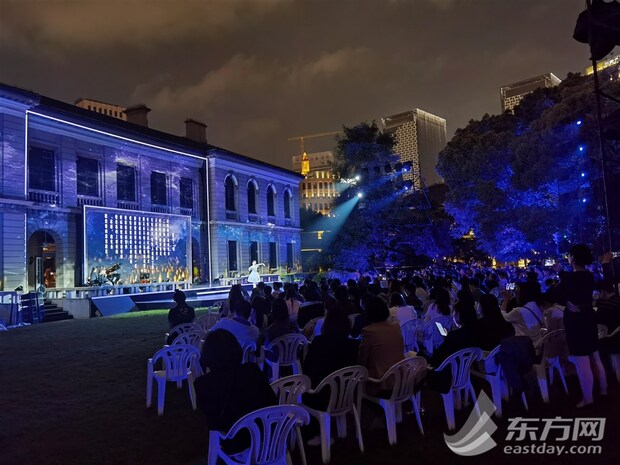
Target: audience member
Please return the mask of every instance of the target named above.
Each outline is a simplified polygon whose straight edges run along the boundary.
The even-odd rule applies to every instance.
[[[211,331],[221,329],[228,331],[233,334],[241,346],[243,347],[251,343],[257,344],[260,330],[249,322],[252,308],[250,303],[245,300],[239,300],[236,304],[232,318],[226,318],[220,319],[213,327]]]

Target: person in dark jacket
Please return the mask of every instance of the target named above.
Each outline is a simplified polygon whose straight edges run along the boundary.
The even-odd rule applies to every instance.
[[[497,298],[491,294],[482,294],[480,298],[480,306],[482,318],[476,322],[477,330],[477,346],[486,351],[490,351],[500,344],[501,340],[515,335],[515,331],[513,325],[505,320],[501,312]]]
[[[195,311],[193,307],[187,305],[185,292],[177,289],[173,295],[173,300],[175,301],[175,305],[171,308],[168,314],[168,320],[170,329],[180,324],[193,322],[195,318]],[[171,344],[173,339],[178,334],[171,334],[168,339],[167,344]]]
[[[272,315],[273,323],[265,329],[264,337],[265,337],[264,345],[267,346],[271,342],[279,337],[293,333],[299,333],[299,329],[295,323],[290,320],[286,303],[281,298],[273,301],[271,315]]]
[[[270,385],[267,377],[255,363],[242,363],[242,349],[234,336],[226,330],[215,330],[208,333],[204,342],[200,361],[203,371],[209,370],[206,374],[196,379],[194,384],[198,406],[206,417],[208,429],[218,431],[227,432],[234,423],[245,415],[261,408],[278,404],[278,400]],[[223,444],[223,449],[230,453],[245,450],[249,445],[249,436],[246,432]]]

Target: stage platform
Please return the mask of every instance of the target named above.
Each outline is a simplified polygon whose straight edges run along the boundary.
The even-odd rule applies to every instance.
[[[110,295],[93,297],[90,299],[91,305],[91,317],[107,316],[137,311],[160,309],[170,309],[174,303],[173,298],[174,290],[167,290],[156,292],[145,292],[133,294]],[[198,286],[188,289],[183,289],[187,297],[187,303],[195,308],[209,306],[213,306],[226,299],[230,290],[230,286]],[[252,284],[241,286],[249,292],[252,290]]]

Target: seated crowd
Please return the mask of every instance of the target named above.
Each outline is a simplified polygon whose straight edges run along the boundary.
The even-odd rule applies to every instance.
[[[209,331],[203,344],[201,363],[206,373],[195,381],[198,404],[206,416],[210,429],[225,431],[240,417],[261,407],[277,404],[277,399],[270,387],[268,365],[262,371],[256,363],[242,363],[243,349],[249,345],[266,348],[265,357],[278,357],[269,351],[270,344],[279,337],[300,332],[310,341],[302,361],[302,372],[309,377],[313,389],[328,375],[339,369],[354,365],[364,365],[372,379],[380,379],[392,366],[408,357],[419,355],[426,358],[429,369],[424,382],[431,389],[446,393],[452,380],[450,371],[438,372],[432,369],[461,349],[476,347],[488,352],[499,346],[527,361],[528,369],[541,360],[545,334],[558,330],[565,331],[566,350],[577,369],[582,396],[579,407],[592,403],[596,378],[600,394],[606,394],[607,386],[604,365],[609,365],[609,355],[620,353],[620,299],[616,294],[609,276],[609,255],[601,266],[592,265],[593,258],[587,246],[572,247],[569,256],[570,271],[558,267],[531,267],[525,270],[514,267],[498,269],[476,265],[427,268],[412,275],[404,273],[384,279],[362,276],[344,283],[337,279],[305,280],[303,285],[278,283],[273,287],[259,282],[250,295],[239,285],[232,286],[228,300],[222,305],[220,319]],[[419,352],[406,352],[401,326],[414,319],[418,321],[418,336],[431,342],[420,346]],[[325,409],[329,396],[324,392],[304,394],[302,403],[314,409]],[[307,430],[310,445],[320,445],[317,426],[311,423]],[[375,395],[390,391],[391,385],[368,384],[365,389]],[[604,325],[607,337],[600,339],[598,325]]]

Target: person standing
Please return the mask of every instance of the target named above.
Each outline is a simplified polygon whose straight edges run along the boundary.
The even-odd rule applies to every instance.
[[[251,272],[250,273],[248,277],[248,282],[252,283],[253,287],[256,287],[257,283],[261,280],[259,275],[258,270],[260,266],[266,266],[262,263],[259,263],[258,264],[256,260],[252,260],[252,265],[247,269]]]
[[[594,376],[598,377],[600,394],[607,395],[607,384],[605,372],[599,354],[599,346],[597,324],[592,302],[595,282],[593,274],[585,268],[592,263],[593,257],[590,248],[584,244],[578,244],[571,247],[567,258],[574,271],[562,274],[561,281],[555,289],[557,302],[565,306],[564,313],[564,324],[568,349],[577,369],[583,397],[576,407],[581,407],[593,403],[593,392]]]

